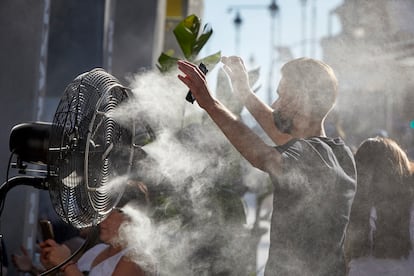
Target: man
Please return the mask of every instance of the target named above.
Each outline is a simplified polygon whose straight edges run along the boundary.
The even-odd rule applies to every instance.
[[[253,92],[249,86],[248,75],[242,60],[238,57],[222,57],[224,68],[231,80],[234,92],[242,101],[268,135],[277,146],[268,145],[215,98],[210,93],[204,74],[195,65],[185,61],[178,61],[178,67],[184,74],[177,77],[190,88],[200,107],[205,110],[233,145],[253,166],[268,173],[272,179],[274,193],[269,255],[264,275],[345,275],[345,267],[343,255],[343,240],[349,217],[350,207],[355,191],[355,163],[351,152],[341,139],[327,138],[323,126],[324,120],[336,101],[337,81],[332,69],[324,63],[313,59],[301,58],[289,62],[282,67],[282,76],[278,89],[279,97],[271,107],[262,102]]]

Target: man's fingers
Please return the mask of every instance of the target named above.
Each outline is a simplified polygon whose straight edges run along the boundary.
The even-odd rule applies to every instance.
[[[223,68],[226,74],[232,82],[233,78],[233,73],[231,69],[227,67],[228,68]]]
[[[243,61],[240,57],[234,56],[230,56],[232,57],[222,57],[223,68],[230,78],[231,77],[236,77],[239,75],[244,73],[245,71],[245,69]]]
[[[184,75],[178,75],[178,77],[184,84],[189,85],[191,82],[191,80],[188,76]]]
[[[243,61],[240,57],[236,56],[228,56],[230,57],[223,56],[221,59],[221,61],[222,63],[227,65],[236,64],[240,64],[244,66],[244,62]]]
[[[198,77],[202,79],[205,79],[205,76],[203,72],[194,64],[183,60],[179,60],[177,63],[178,65],[178,69],[180,70],[187,75],[193,77]]]
[[[196,72],[197,70],[197,66],[189,62],[182,60],[180,60],[176,63],[178,64],[178,68],[182,71],[188,74],[192,72]]]
[[[181,64],[191,67],[198,67],[192,63],[185,60],[179,60],[176,62],[180,65]]]
[[[42,249],[43,253],[46,255],[47,255],[54,250],[54,247],[44,247],[46,248]]]
[[[231,75],[232,71],[230,67],[224,64],[223,67],[222,67],[225,72],[229,75]]]
[[[43,242],[41,246],[42,248],[42,246],[45,247],[58,245],[57,244],[53,239],[48,239],[44,241]]]

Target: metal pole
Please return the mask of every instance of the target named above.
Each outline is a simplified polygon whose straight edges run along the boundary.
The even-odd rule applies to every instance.
[[[43,10],[42,27],[40,51],[39,55],[40,55],[38,67],[39,74],[37,86],[35,92],[35,99],[37,99],[36,105],[34,109],[34,117],[38,122],[42,119],[44,100],[46,94],[47,64],[48,47],[49,31],[50,14],[51,0],[43,0]]]
[[[242,23],[242,19],[239,11],[237,11],[236,14],[236,16],[233,22],[234,22],[235,28],[235,52],[238,56],[240,53],[240,30]]]
[[[316,49],[317,39],[316,41],[317,35],[317,27],[316,29],[317,21],[317,7],[316,0],[312,0],[312,9],[311,28],[311,49],[310,56],[314,58],[316,57]]]
[[[302,56],[306,56],[306,23],[307,19],[306,12],[307,0],[301,0],[302,8]]]
[[[269,7],[271,17],[270,20],[270,63],[268,81],[268,99],[267,101],[269,105],[271,105],[273,101],[273,75],[274,71],[275,53],[275,45],[276,47],[275,38],[276,20],[278,9],[278,7],[275,1],[273,0]]]
[[[115,16],[116,0],[105,0],[104,30],[103,47],[103,65],[105,69],[108,73],[112,73],[113,49],[113,40],[115,24]]]
[[[266,6],[256,5],[241,5],[233,6],[229,7],[228,12],[232,11],[233,9],[237,9],[237,13],[234,22],[236,26],[236,32],[240,29],[238,29],[242,22],[239,12],[240,9],[260,9],[267,8],[270,12],[271,19],[270,26],[270,64],[268,80],[268,97],[267,101],[270,105],[272,102],[272,96],[273,92],[272,88],[273,74],[273,70],[275,58],[274,56],[275,48],[275,29],[277,15],[279,10],[279,6],[277,5],[276,0],[272,0],[270,5]],[[240,51],[239,50],[239,38],[237,32],[236,35],[236,52]]]

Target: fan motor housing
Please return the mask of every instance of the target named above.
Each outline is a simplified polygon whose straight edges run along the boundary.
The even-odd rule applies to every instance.
[[[30,123],[22,123],[17,125],[13,127],[10,134],[9,147],[10,151],[18,155],[22,161],[31,162],[40,162],[46,164],[47,162],[48,148],[51,129],[51,123],[43,122],[32,122]]]

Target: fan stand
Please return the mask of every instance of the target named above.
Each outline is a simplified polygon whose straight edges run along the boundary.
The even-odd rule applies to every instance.
[[[20,185],[27,185],[32,186],[39,189],[47,189],[47,184],[43,178],[36,177],[30,176],[16,176],[3,183],[0,187],[0,217],[3,210],[3,207],[5,203],[6,196],[8,191],[14,187]],[[0,276],[3,276],[3,236],[0,232]]]
[[[47,190],[48,188],[48,183],[46,182],[44,177],[35,176],[19,175],[21,176],[16,176],[9,179],[4,183],[0,187],[0,219],[2,213],[6,198],[7,193],[13,188],[19,185],[25,185],[34,187],[38,189],[42,189]],[[0,276],[3,276],[3,243],[4,239],[2,234],[0,232]],[[23,164],[19,158],[18,159],[15,164],[11,164],[13,168],[17,168],[19,173],[25,174],[27,169],[27,165]]]
[[[3,276],[3,236],[4,235],[0,234],[0,276]]]
[[[19,185],[24,185],[31,186],[38,189],[47,190],[49,189],[49,184],[47,183],[45,175],[47,171],[41,170],[37,170],[30,168],[17,156],[16,163],[12,163],[11,160],[14,153],[12,153],[10,157],[9,163],[9,167],[16,169],[20,175],[15,176],[9,179],[8,177],[9,171],[7,169],[7,181],[3,183],[0,187],[0,218],[2,213],[7,193],[13,188]],[[30,175],[26,175],[27,172],[33,172],[40,175],[35,176]],[[39,174],[44,174],[42,176]]]

